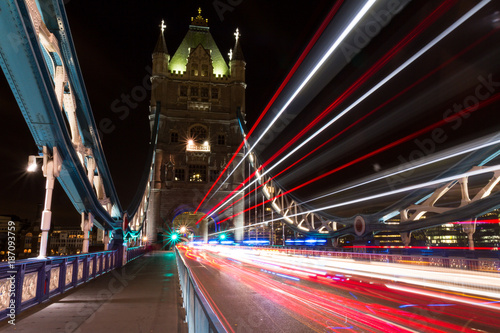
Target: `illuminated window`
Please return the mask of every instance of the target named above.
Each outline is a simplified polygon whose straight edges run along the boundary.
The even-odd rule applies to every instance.
[[[217,138],[217,144],[220,145],[225,145],[225,135],[221,134],[219,134]]]
[[[175,181],[185,181],[185,170],[183,169],[175,169]]]
[[[201,67],[201,76],[205,77],[208,76],[208,65],[204,64]]]
[[[204,165],[189,165],[189,181],[192,182],[206,182],[206,166]]]
[[[198,76],[198,66],[197,64],[193,64],[191,67],[191,75],[194,76]]]
[[[179,141],[179,136],[177,132],[172,132],[171,135],[171,143],[178,143]]]

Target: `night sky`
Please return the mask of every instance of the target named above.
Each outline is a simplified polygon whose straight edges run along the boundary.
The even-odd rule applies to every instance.
[[[244,0],[231,2],[239,5],[226,7],[226,11],[216,9],[217,1],[179,1],[65,0],[66,8],[73,38],[91,104],[97,124],[107,117],[113,122],[114,130],[100,135],[109,167],[123,207],[127,207],[131,201],[144,168],[149,137],[148,105],[149,96],[132,107],[128,116],[121,119],[111,111],[111,105],[117,101],[121,103],[123,96],[127,95],[149,75],[148,69],[151,64],[151,54],[159,34],[159,24],[163,18],[167,26],[165,33],[167,46],[172,56],[186,33],[192,16],[196,16],[198,7],[202,7],[202,16],[208,19],[211,32],[222,54],[226,54],[234,45],[234,30],[239,27],[241,34],[241,43],[247,65],[247,118],[249,127],[263,109],[331,8],[333,1],[315,1],[298,5],[285,1]],[[2,118],[0,136],[0,153],[2,160],[0,167],[0,214],[14,214],[23,219],[34,220],[38,204],[43,203],[45,179],[40,171],[31,175],[25,171],[29,155],[37,154],[37,150],[31,135],[2,72],[0,82],[0,103],[2,110]],[[80,218],[57,181],[52,208],[54,225],[72,224],[79,225]]]

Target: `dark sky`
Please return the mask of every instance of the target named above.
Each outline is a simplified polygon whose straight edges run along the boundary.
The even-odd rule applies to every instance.
[[[272,1],[252,0],[232,1],[236,6],[227,5],[229,1],[197,1],[89,0],[65,0],[66,6],[73,38],[95,119],[97,124],[104,118],[110,118],[115,128],[109,133],[102,133],[101,139],[112,176],[123,207],[127,208],[132,198],[144,167],[149,135],[148,106],[149,96],[132,108],[129,116],[121,119],[111,111],[111,105],[130,93],[148,77],[148,68],[151,64],[151,54],[159,34],[159,25],[163,17],[167,25],[165,33],[168,50],[173,54],[187,31],[191,16],[196,16],[198,7],[202,7],[202,16],[209,19],[210,30],[223,56],[234,46],[234,30],[238,27],[242,35],[240,39],[247,64],[247,116],[250,126],[263,109],[331,8],[333,1],[301,2],[301,6],[287,1]],[[25,172],[28,156],[38,153],[35,144],[2,72],[0,80],[0,103],[2,110],[2,122],[0,134],[0,153],[2,160],[0,167],[0,214],[14,214],[24,219],[35,219],[37,204],[43,203],[45,180],[40,172],[31,175]],[[53,210],[53,224],[80,224],[80,218],[58,183],[54,191]],[[226,10],[215,8],[220,3],[226,4]]]
[[[209,20],[210,30],[222,54],[226,55],[234,45],[234,30],[240,28],[242,49],[246,60],[247,95],[246,111],[249,128],[262,111],[330,10],[334,1],[316,1],[299,6],[283,1],[234,1],[218,0],[190,2],[150,1],[136,1],[68,0],[66,6],[73,37],[96,123],[108,118],[114,129],[100,136],[114,183],[124,209],[128,208],[144,169],[149,138],[149,94],[130,108],[130,114],[124,117],[112,112],[112,105],[123,105],[123,100],[148,79],[152,52],[158,37],[161,18],[168,24],[165,33],[168,50],[173,54],[187,32],[191,17],[196,16],[198,7],[202,8],[202,15]],[[486,77],[496,83],[491,88],[497,94],[496,85],[500,80],[500,24],[500,4],[497,0],[488,5],[378,90],[304,148],[302,152],[309,151],[356,121],[407,88],[405,93],[313,155],[292,170],[276,179],[283,188],[289,189],[443,119],[455,105],[474,98]],[[348,90],[352,93],[320,123],[325,123],[383,79],[478,3],[480,0],[465,0],[453,3],[445,1],[411,2],[361,50],[359,54],[335,75],[324,69],[321,74],[329,77],[328,84],[320,89],[313,85],[307,89],[319,94],[302,108],[297,107],[299,114],[259,155],[262,161],[292,139],[299,131]],[[446,139],[432,142],[432,149],[422,147],[422,142],[430,142],[432,135],[427,133],[342,170],[314,185],[293,193],[299,199],[305,200],[344,186],[363,177],[378,177],[378,173],[401,167],[415,156],[429,156],[472,140],[500,132],[498,120],[498,102],[494,101],[457,123],[445,124],[438,129]],[[15,214],[23,218],[34,219],[37,206],[44,199],[44,179],[41,173],[29,174],[25,172],[28,155],[37,153],[31,135],[3,75],[0,81],[0,95],[3,119],[0,134],[0,153],[3,158],[0,168],[0,214]],[[372,186],[316,201],[316,207],[386,191],[396,186],[433,179],[453,165],[454,161],[417,172],[397,183],[384,180]],[[54,192],[53,223],[79,225],[80,218],[58,185]],[[331,216],[350,216],[379,211],[388,205],[385,199],[370,205],[352,205],[339,215],[337,211],[325,212]],[[397,52],[390,52],[423,23],[432,21]],[[357,89],[349,90],[367,72],[371,75]],[[372,71],[385,55],[390,53],[389,61]],[[237,4],[217,12],[215,4]],[[445,9],[435,12],[442,4],[452,4]],[[306,92],[294,101],[309,97]],[[349,18],[337,17],[341,22]]]

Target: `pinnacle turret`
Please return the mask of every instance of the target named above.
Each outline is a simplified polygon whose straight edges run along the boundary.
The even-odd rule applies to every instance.
[[[164,31],[166,27],[165,23],[164,25],[164,20],[162,20],[160,27],[161,31],[154,50],[153,53],[160,53],[169,54],[168,51],[165,40],[164,35]]]
[[[241,47],[239,40],[239,39],[241,35],[239,32],[239,30],[237,27],[235,34],[234,32],[235,38],[235,45],[232,51],[231,57],[230,61],[236,60],[241,61],[245,61]]]
[[[166,27],[164,20],[162,20],[159,26],[161,30],[159,37],[152,55],[153,65],[152,72],[154,75],[161,74],[165,74],[168,70],[170,58],[166,44],[164,36],[164,31]]]

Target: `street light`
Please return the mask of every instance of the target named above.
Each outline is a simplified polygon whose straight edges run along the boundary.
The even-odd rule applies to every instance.
[[[43,156],[39,156],[31,155],[29,157],[27,171],[30,172],[35,172],[38,168],[38,166],[36,160],[38,158],[43,158]]]

